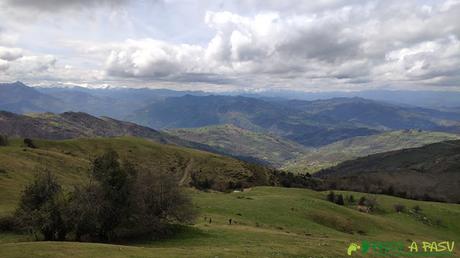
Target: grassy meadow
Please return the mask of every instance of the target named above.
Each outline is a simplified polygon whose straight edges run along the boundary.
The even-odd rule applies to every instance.
[[[141,239],[113,244],[62,242],[30,242],[30,236],[9,234],[0,234],[0,257],[162,257],[346,257],[346,249],[351,242],[359,242],[363,240],[404,241],[409,245],[411,241],[460,241],[460,225],[458,221],[460,214],[460,205],[414,201],[385,196],[377,196],[378,210],[370,214],[357,211],[354,206],[341,206],[325,201],[326,192],[315,192],[310,190],[269,187],[256,187],[245,192],[232,193],[204,192],[188,189],[200,214],[194,225],[178,226],[175,234],[169,238],[158,240]],[[405,205],[408,209],[418,204],[427,220],[421,219],[406,212],[398,213],[392,208],[396,203]],[[356,197],[363,195],[358,193],[341,192],[346,195],[352,194]],[[455,257],[460,257],[458,250]],[[231,217],[232,225],[228,224]],[[356,252],[355,257],[361,255]]]

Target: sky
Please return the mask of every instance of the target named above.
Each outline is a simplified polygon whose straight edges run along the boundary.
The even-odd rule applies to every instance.
[[[355,91],[371,89],[437,90],[460,90],[460,0],[415,1],[387,0],[378,1],[332,0],[305,1],[299,0],[248,0],[244,1],[212,0],[0,0],[0,82],[22,81],[31,85],[54,86],[58,85],[145,87],[215,91],[242,90],[253,91],[276,90],[325,91]]]

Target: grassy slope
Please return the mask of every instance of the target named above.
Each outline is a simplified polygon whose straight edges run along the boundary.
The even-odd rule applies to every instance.
[[[197,142],[212,146],[229,154],[237,156],[251,156],[268,162],[273,165],[278,166],[285,162],[286,160],[294,158],[307,150],[303,146],[294,142],[274,136],[266,134],[254,132],[237,127],[233,125],[219,125],[199,128],[183,129],[176,129],[168,130],[169,133],[190,141]]]
[[[110,148],[116,149],[122,159],[129,160],[141,168],[156,169],[166,171],[179,179],[184,176],[185,170],[189,174],[196,172],[203,176],[208,175],[221,182],[227,183],[230,179],[239,177],[243,179],[252,173],[249,169],[245,167],[243,162],[230,158],[196,150],[169,145],[165,145],[137,138],[127,137],[107,138],[81,139],[60,141],[34,140],[35,144],[40,147],[36,149],[24,148],[20,140],[13,140],[9,147],[0,147],[0,201],[1,205],[0,214],[11,211],[20,193],[20,189],[32,178],[34,170],[45,167],[56,173],[58,177],[64,184],[69,185],[83,180],[87,175],[91,159]],[[189,179],[191,175],[186,175],[184,183]]]
[[[307,190],[265,187],[255,187],[251,191],[240,193],[207,193],[190,190],[196,204],[200,211],[200,215],[195,225],[182,228],[176,237],[159,241],[141,240],[120,245],[111,245],[88,243],[66,243],[27,242],[27,236],[0,235],[0,257],[22,257],[26,256],[57,257],[229,257],[346,257],[346,248],[350,242],[365,240],[400,241],[408,242],[413,240],[422,241],[460,240],[460,226],[456,221],[460,215],[460,205],[412,201],[385,196],[377,196],[381,209],[374,214],[367,214],[356,211],[353,207],[343,207],[324,201],[326,193]],[[442,222],[442,227],[424,223],[407,213],[395,213],[392,208],[394,203],[401,203],[409,207],[419,204],[427,218],[432,221],[439,218]],[[238,221],[236,225],[228,225],[228,218]],[[212,218],[212,225],[204,221],[204,216]],[[361,194],[354,193],[356,198]],[[456,257],[460,257],[458,250]]]
[[[418,147],[429,144],[442,141],[460,139],[460,135],[438,132],[433,132],[413,130],[406,130],[404,131],[395,131],[369,136],[356,137],[336,142],[308,152],[307,153],[287,162],[283,167],[285,170],[297,172],[315,172],[324,168],[330,167],[344,161],[373,154],[401,149]]]

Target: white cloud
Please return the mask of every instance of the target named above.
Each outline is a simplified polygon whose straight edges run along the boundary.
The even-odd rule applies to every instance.
[[[106,61],[106,68],[109,75],[117,76],[155,78],[161,78],[184,73],[198,73],[203,69],[201,59],[204,51],[201,47],[184,44],[176,45],[166,43],[161,41],[149,39],[144,40],[127,40],[125,43],[114,46],[109,55]]]
[[[95,16],[93,23],[85,21],[84,26],[78,27],[81,16],[73,17],[73,22],[66,23],[61,14],[57,24],[52,18],[34,28],[45,31],[41,45],[26,42],[24,38],[30,30],[19,26],[17,30],[11,29],[15,23],[10,20],[0,30],[0,66],[10,77],[47,78],[123,82],[135,80],[140,83],[159,82],[182,84],[201,82],[221,88],[223,83],[233,87],[276,87],[312,89],[331,89],[372,87],[391,84],[407,87],[424,85],[432,87],[459,86],[458,81],[460,25],[460,1],[454,0],[440,1],[344,1],[340,0],[310,1],[261,1],[257,0],[217,3],[205,0],[193,6],[180,1],[173,0],[151,5],[134,1],[98,1],[94,4],[88,0],[59,1],[55,0],[45,0],[42,5],[36,5],[37,1],[22,0],[10,5],[14,12],[32,13],[36,11],[63,10],[124,4],[123,10],[115,11],[124,15],[109,15],[106,22],[103,17]],[[2,34],[7,35],[19,34],[17,48],[2,42]],[[159,15],[164,11],[167,21],[147,17],[152,10]],[[10,17],[8,13],[0,11],[0,18]],[[116,27],[106,31],[107,25]],[[32,72],[26,75],[22,68]],[[0,0],[0,5],[9,1]],[[75,35],[70,33],[75,28]]]
[[[8,48],[0,46],[0,59],[4,60],[5,61],[13,61],[17,59],[22,57],[22,50],[18,48]]]

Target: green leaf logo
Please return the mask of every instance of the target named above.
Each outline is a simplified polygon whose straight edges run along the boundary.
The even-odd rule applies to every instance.
[[[360,246],[359,245],[355,243],[351,243],[348,248],[347,250],[347,254],[350,256],[351,256],[353,252],[359,250],[360,248]]]

